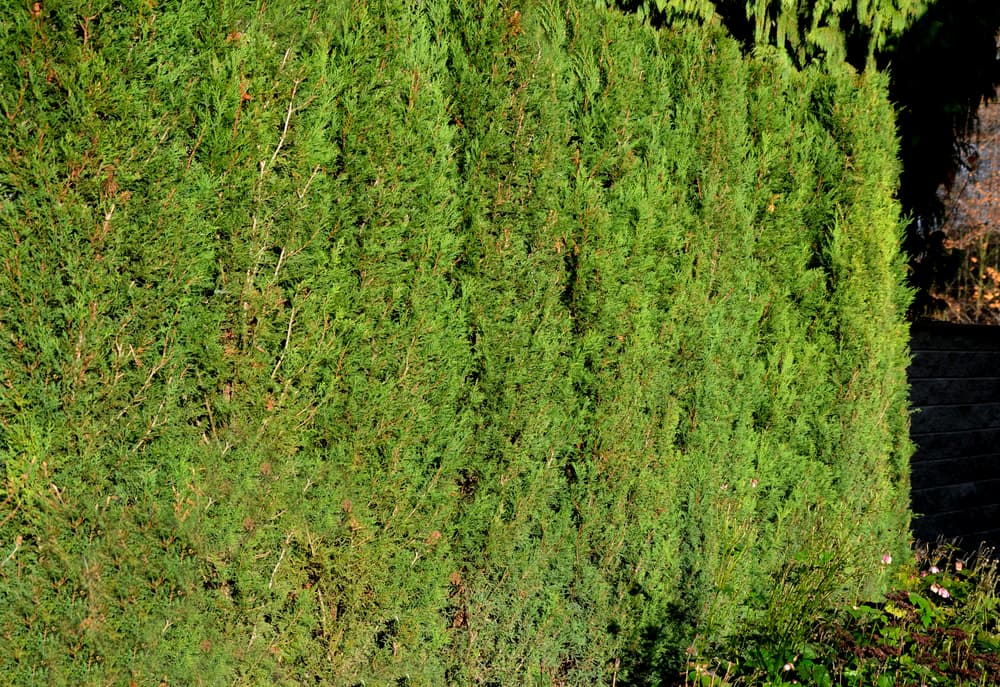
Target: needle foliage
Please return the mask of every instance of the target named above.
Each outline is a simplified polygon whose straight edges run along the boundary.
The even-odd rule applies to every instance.
[[[588,3],[338,2],[312,4],[219,2],[119,3],[95,1],[22,6],[0,18],[0,190],[0,475],[5,489],[0,519],[0,670],[10,684],[335,685],[655,684],[680,676],[686,656],[762,628],[793,636],[823,603],[878,591],[883,554],[903,556],[908,542],[905,288],[900,258],[895,127],[883,76],[829,65],[796,71],[765,49],[751,59],[713,28],[658,29]]]

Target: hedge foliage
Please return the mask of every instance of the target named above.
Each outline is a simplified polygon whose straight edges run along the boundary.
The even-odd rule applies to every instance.
[[[656,29],[586,3],[542,2],[514,7],[431,0],[248,5],[237,2],[116,3],[96,1],[27,6],[0,19],[1,90],[0,457],[5,493],[0,521],[0,671],[11,684],[556,684],[650,684],[673,679],[687,650],[735,640],[764,628],[791,633],[829,598],[876,592],[882,554],[903,555],[908,545],[906,352],[893,119],[883,76],[830,66],[794,72],[765,50],[751,60],[712,28]]]

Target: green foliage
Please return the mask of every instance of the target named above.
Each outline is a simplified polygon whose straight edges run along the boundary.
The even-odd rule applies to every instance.
[[[798,65],[804,65],[818,57],[840,62],[848,58],[849,46],[859,53],[861,64],[871,64],[873,56],[918,19],[930,5],[930,0],[617,0],[607,4],[635,11],[643,18],[649,17],[658,23],[672,24],[680,21],[723,22],[742,39],[742,18],[748,22],[748,38],[756,48],[775,47]]]
[[[790,644],[772,637],[758,637],[736,662],[726,663],[726,677],[734,684],[777,685],[792,682],[813,687],[920,684],[963,686],[995,684],[1000,677],[1000,627],[997,622],[997,562],[990,551],[980,552],[972,562],[960,559],[946,549],[920,549],[915,560],[896,567],[892,590],[881,602],[864,602],[829,610],[814,622],[807,638]],[[703,674],[705,661],[696,662],[690,672]]]
[[[712,28],[658,30],[588,5],[545,3],[520,7],[387,0],[304,9],[227,3],[37,6],[0,19],[10,51],[0,59],[2,121],[0,319],[0,462],[6,495],[0,524],[3,673],[12,684],[464,684],[653,684],[678,677],[688,649],[705,650],[765,626],[793,640],[822,605],[881,589],[881,554],[902,555],[907,545],[906,299],[899,256],[894,124],[882,77],[835,69],[794,71],[766,55],[750,59]]]
[[[810,58],[823,55],[840,61],[846,57],[848,41],[860,41],[865,51],[865,59],[870,63],[876,51],[882,50],[890,39],[899,35],[925,11],[930,0],[812,0],[800,2],[789,2],[785,0],[746,0],[746,16],[754,23],[754,40],[757,45],[773,45],[786,50],[800,64]]]

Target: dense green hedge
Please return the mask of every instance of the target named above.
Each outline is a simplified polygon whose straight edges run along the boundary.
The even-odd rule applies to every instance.
[[[20,10],[0,19],[0,103],[0,221],[3,257],[0,273],[0,458],[6,495],[0,520],[0,671],[13,684],[408,684],[642,684],[671,679],[689,647],[699,650],[764,629],[789,634],[830,598],[877,591],[883,554],[903,555],[908,545],[906,359],[893,123],[883,77],[830,66],[793,73],[765,51],[744,60],[735,43],[708,29],[659,30],[586,3],[490,4],[390,1],[246,6],[239,2],[67,3]]]

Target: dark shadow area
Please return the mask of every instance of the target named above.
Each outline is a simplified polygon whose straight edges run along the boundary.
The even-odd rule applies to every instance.
[[[937,230],[942,221],[944,208],[937,194],[939,185],[950,186],[962,162],[961,150],[975,126],[976,111],[982,99],[993,97],[1000,80],[1000,64],[996,37],[1000,26],[1000,3],[995,0],[939,0],[908,30],[876,57],[879,68],[888,70],[891,78],[890,95],[897,109],[901,150],[902,172],[899,196],[905,216],[911,217],[904,244],[911,266],[911,283],[918,293],[910,315],[918,316],[933,305],[929,292],[932,285],[951,278],[958,267],[942,245],[942,236]]]
[[[911,503],[914,514],[913,533],[918,540],[928,542],[944,539],[957,542],[966,553],[974,552],[982,544],[994,548],[1000,545],[1000,380],[996,377],[1000,364],[1000,327],[919,321],[911,326],[911,346],[913,360],[908,370],[912,404],[917,410],[911,420],[911,437],[916,449],[911,461]]]
[[[671,604],[662,620],[644,628],[628,653],[624,657],[620,666],[621,670],[616,679],[616,684],[622,687],[679,687],[684,684],[684,668],[690,658],[683,649],[691,643],[691,632],[697,624],[691,609],[695,607],[682,602]]]

